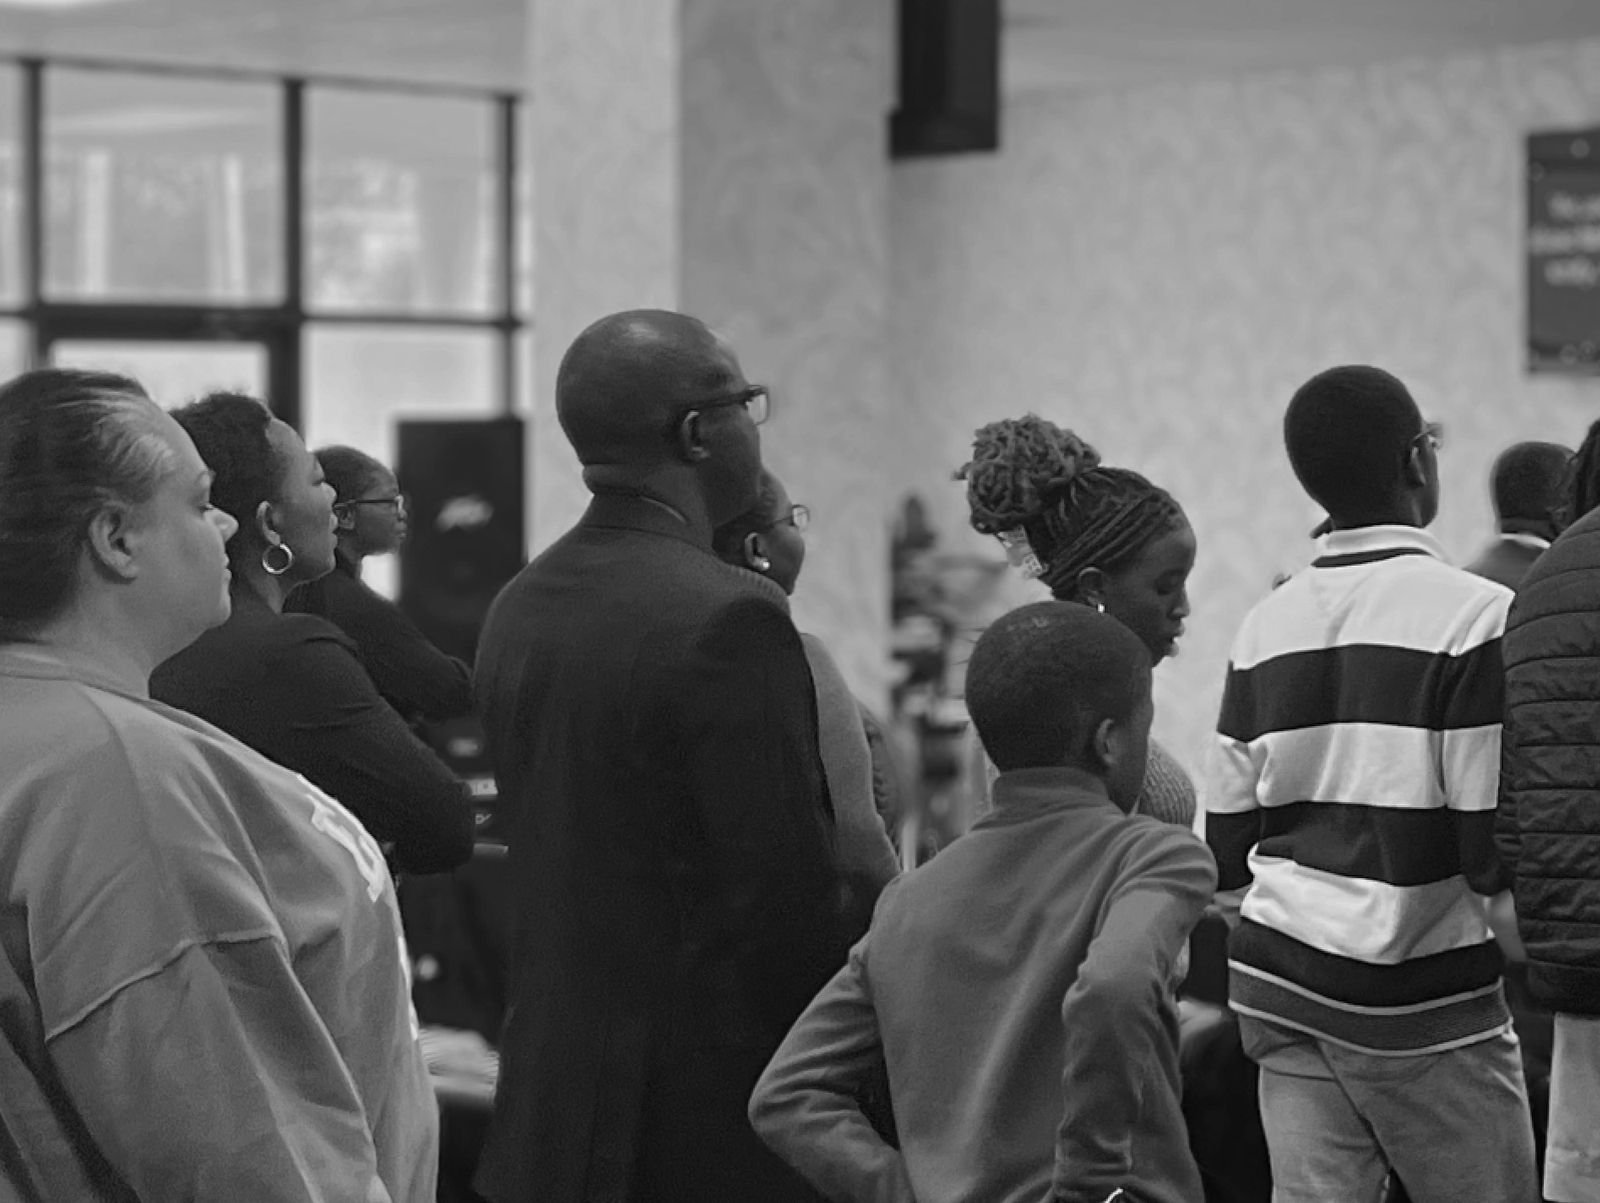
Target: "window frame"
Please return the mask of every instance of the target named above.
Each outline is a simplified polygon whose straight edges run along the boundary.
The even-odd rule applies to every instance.
[[[29,332],[29,365],[47,364],[51,345],[61,339],[140,340],[233,340],[263,343],[269,350],[269,396],[276,414],[299,427],[304,398],[303,346],[309,324],[492,330],[497,334],[497,411],[504,416],[518,412],[519,336],[529,325],[519,310],[518,131],[522,100],[520,93],[468,87],[333,76],[289,75],[243,69],[194,67],[97,58],[0,54],[0,63],[19,68],[19,122],[22,297],[19,304],[0,301],[0,319],[22,320]],[[283,300],[275,304],[181,303],[58,299],[45,295],[44,195],[45,181],[44,81],[52,68],[274,84],[281,104]],[[305,271],[307,202],[307,87],[372,91],[412,97],[432,95],[485,102],[485,118],[493,122],[494,217],[499,251],[492,310],[481,313],[421,312],[393,310],[319,309],[307,305]]]

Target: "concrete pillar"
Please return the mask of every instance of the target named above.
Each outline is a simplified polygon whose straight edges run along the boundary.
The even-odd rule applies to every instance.
[[[589,0],[534,0],[530,121],[535,185],[535,385],[532,528],[536,550],[566,529],[587,499],[553,414],[553,369],[569,341],[589,320],[615,309],[657,304],[698,315],[731,340],[751,379],[773,387],[775,418],[763,431],[764,458],[814,514],[811,549],[794,602],[798,624],[824,638],[861,696],[881,703],[887,678],[888,534],[896,493],[888,466],[896,434],[889,412],[886,120],[894,96],[893,2],[884,0],[640,0],[598,5]]]

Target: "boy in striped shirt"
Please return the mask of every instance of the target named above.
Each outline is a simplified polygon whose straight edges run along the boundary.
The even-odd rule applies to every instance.
[[[1510,1029],[1491,917],[1509,915],[1508,883],[1493,842],[1503,694],[1499,642],[1511,594],[1501,586],[1450,566],[1425,528],[1437,514],[1439,427],[1425,422],[1402,382],[1373,367],[1339,367],[1315,376],[1294,395],[1285,418],[1285,441],[1296,476],[1330,519],[1315,562],[1257,603],[1234,640],[1208,793],[1207,838],[1217,858],[1222,902],[1238,902],[1240,921],[1230,943],[1230,995],[1246,1048],[1261,1067],[1261,1107],[1279,1203],[1377,1200],[1392,1168],[1417,1203],[1538,1200],[1531,1124],[1516,1040]]]

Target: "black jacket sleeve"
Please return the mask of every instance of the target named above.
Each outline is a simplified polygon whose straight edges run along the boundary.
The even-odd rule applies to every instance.
[[[325,578],[303,585],[291,594],[284,610],[314,614],[331,622],[353,640],[362,663],[380,694],[408,720],[442,721],[470,714],[473,704],[471,671],[465,663],[435,647],[401,608],[364,583],[343,565]]]
[[[281,708],[286,729],[281,734],[284,762],[298,766],[312,782],[350,809],[378,841],[392,844],[395,866],[416,873],[447,871],[465,862],[471,854],[475,826],[468,787],[424,744],[413,735],[397,711],[385,702],[346,642],[331,628],[308,619],[301,635],[279,651],[267,677],[275,696],[263,702]]]
[[[703,628],[690,661],[690,679],[679,682],[680,727],[697,814],[707,838],[725,932],[752,998],[774,1025],[784,1031],[845,960],[853,935],[841,915],[843,888],[836,865],[831,807],[820,758],[814,689],[802,644],[789,618],[767,601],[752,599],[727,605]]]

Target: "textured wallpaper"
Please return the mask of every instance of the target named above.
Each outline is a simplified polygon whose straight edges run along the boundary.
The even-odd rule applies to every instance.
[[[576,461],[555,419],[553,380],[561,355],[584,326],[607,313],[640,306],[675,307],[679,288],[679,121],[680,29],[675,6],[656,0],[543,0],[530,7],[530,62],[536,93],[527,110],[527,157],[535,190],[532,225],[534,258],[533,337],[528,362],[533,402],[529,431],[530,529],[535,553],[564,532],[582,512],[588,501]]]
[[[887,518],[894,492],[884,461],[893,433],[888,371],[888,165],[883,146],[893,83],[892,4],[884,0],[684,0],[682,266],[684,307],[720,330],[739,351],[747,376],[774,389],[774,417],[762,431],[764,459],[813,513],[809,553],[795,597],[796,623],[822,637],[861,696],[880,701],[885,680],[887,620]]]
[[[1280,418],[1291,392],[1313,372],[1341,362],[1374,362],[1406,380],[1426,415],[1446,423],[1443,509],[1435,530],[1455,557],[1465,560],[1491,532],[1486,473],[1505,444],[1534,437],[1575,444],[1600,412],[1600,382],[1530,377],[1523,371],[1523,136],[1532,130],[1600,123],[1600,41],[1463,57],[1080,96],[1033,94],[1008,104],[1001,154],[897,165],[891,179],[891,319],[897,399],[897,479],[927,498],[950,546],[980,548],[950,476],[981,422],[1033,410],[1077,429],[1115,463],[1137,468],[1170,489],[1188,509],[1200,541],[1188,635],[1179,657],[1157,675],[1158,733],[1194,768],[1208,739],[1233,629],[1276,572],[1304,564],[1317,512],[1298,490],[1281,451]]]
[[[889,0],[682,0],[595,4],[587,0],[540,0],[533,24],[536,268],[532,512],[534,553],[566,530],[588,500],[554,416],[553,379],[558,358],[582,325],[608,311],[658,304],[699,315],[733,344],[750,379],[770,384],[776,415],[763,432],[763,456],[814,514],[810,552],[794,605],[798,625],[823,637],[864,699],[882,701],[887,671],[887,526],[895,485],[885,463],[894,428],[888,373],[888,164],[883,146],[894,80],[892,6]]]

